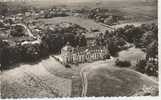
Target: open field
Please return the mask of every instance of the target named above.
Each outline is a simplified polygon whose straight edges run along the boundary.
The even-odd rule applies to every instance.
[[[151,21],[147,21],[133,22],[124,22],[116,25],[110,26],[113,28],[117,29],[118,28],[122,28],[126,26],[127,25],[133,25],[137,27],[138,27],[143,24],[150,24],[155,23],[156,25],[158,21],[156,20],[149,20]]]
[[[80,95],[82,90],[81,83],[81,79],[79,75],[79,72],[80,68],[73,66],[73,69],[65,68],[65,66],[56,61],[54,58],[50,57],[46,59],[45,59],[38,63],[32,64],[21,64],[14,69],[12,69],[8,71],[2,72],[0,76],[0,79],[2,79],[1,87],[2,89],[2,97],[5,98],[11,98],[9,97],[15,98],[24,97],[22,98],[31,97],[31,98],[38,97],[36,98],[45,97],[70,97],[68,96],[79,97]]]
[[[42,21],[48,24],[54,24],[63,22],[67,22],[79,25],[84,28],[86,28],[89,32],[90,30],[91,29],[100,29],[100,31],[110,30],[110,28],[103,26],[100,24],[94,21],[94,20],[77,17],[73,17],[71,16],[69,17],[59,17],[48,19],[39,19]]]
[[[144,52],[140,49],[132,47],[131,49],[130,47],[130,49],[119,52],[119,57],[118,58],[122,60],[131,61],[132,65],[132,66],[136,65],[137,61],[143,59],[145,59],[146,55],[145,52]]]
[[[82,83],[81,79],[79,74],[81,67],[73,65],[72,68],[64,68],[66,67],[62,65],[54,59],[55,58],[49,57],[51,58],[46,61],[42,62],[42,64],[46,70],[50,73],[59,77],[71,80],[72,84],[71,95],[73,97],[80,97],[80,96],[82,89],[81,85]]]
[[[48,24],[57,24],[63,22],[67,22],[79,25],[84,28],[85,28],[89,31],[92,29],[98,29],[102,32],[104,32],[106,30],[113,30],[112,28],[118,29],[117,28],[126,26],[127,25],[133,25],[137,27],[138,26],[143,25],[141,24],[146,24],[157,23],[157,20],[150,20],[146,21],[134,22],[136,21],[132,22],[125,22],[115,25],[107,27],[107,26],[101,24],[103,23],[98,23],[91,19],[82,18],[78,17],[74,17],[70,16],[71,17],[59,17],[48,19],[39,19],[42,21]]]
[[[152,20],[157,18],[157,3],[156,1],[150,2],[144,2],[140,0],[113,0],[109,1],[103,0],[101,3],[101,1],[98,3],[95,2],[91,3],[92,2],[81,4],[76,4],[78,5],[74,7],[81,8],[81,7],[84,8],[93,8],[100,7],[110,9],[115,9],[119,10],[122,14],[129,16],[132,16],[134,18],[133,21],[139,21]],[[113,13],[115,13],[114,11]]]
[[[134,18],[133,21],[139,21],[152,20],[157,19],[157,1],[155,0],[150,1],[152,2],[144,2],[141,0],[98,0],[100,1],[94,0],[87,1],[89,0],[85,1],[87,2],[74,2],[76,3],[70,2],[65,2],[60,4],[54,3],[53,5],[56,6],[61,6],[61,5],[66,7],[67,8],[72,9],[76,9],[97,8],[99,7],[100,8],[115,9],[120,11],[120,13],[122,13],[124,15],[128,16],[132,16]],[[35,4],[38,8],[38,5],[40,8],[42,4],[37,4],[39,3]],[[49,3],[51,4],[47,4],[51,6],[46,6],[47,7],[53,6],[52,5],[52,3]],[[114,11],[113,13],[116,13],[114,9]],[[45,4],[43,5],[45,8]],[[131,21],[130,19],[129,21]]]
[[[71,87],[72,83],[71,80],[65,78],[59,77],[55,75],[48,72],[43,65],[43,60],[41,64],[41,62],[37,64],[31,65],[27,64],[23,64],[16,68],[8,71],[2,72],[1,78],[2,80],[1,86],[2,93],[2,97],[5,98],[11,98],[9,97],[15,98],[22,97],[20,98],[33,97],[38,97],[36,98],[43,97],[62,97],[71,96]],[[48,59],[45,60],[48,61]]]
[[[153,87],[157,92],[158,86],[157,82],[154,81],[148,78],[148,77],[136,72],[132,70],[126,69],[121,69],[114,66],[108,66],[108,64],[101,64],[94,68],[91,67],[93,66],[97,66],[91,64],[88,69],[88,77],[87,75],[88,83],[88,87],[87,96],[123,96],[131,96],[133,95],[142,89],[144,86],[149,87]]]
[[[158,91],[158,81],[156,81],[152,78],[146,75],[140,73],[128,68],[129,69],[123,68],[118,68],[115,64],[116,57],[112,59],[104,61],[99,61],[91,63],[83,64],[79,66],[82,66],[82,75],[84,72],[85,76],[83,77],[86,77],[88,82],[85,83],[88,85],[87,90],[83,90],[86,91],[87,91],[86,96],[127,96],[131,96],[138,92],[139,91],[141,91],[143,87],[153,88],[155,92]],[[144,52],[139,49],[134,48],[130,48],[130,49],[120,52],[118,58],[122,60],[128,60],[132,62],[132,67],[135,65],[138,59],[144,58],[145,55]]]
[[[38,63],[32,64],[21,64],[17,68],[7,71],[1,73],[0,77],[2,80],[1,86],[2,90],[2,94],[1,94],[3,98],[8,97],[16,97],[14,98],[21,97],[66,97],[70,96],[75,97],[80,97],[83,91],[82,90],[86,91],[84,95],[89,96],[130,96],[134,94],[138,91],[142,89],[143,86],[152,87],[157,91],[158,85],[158,83],[152,79],[147,76],[132,70],[123,68],[119,68],[115,66],[115,59],[112,59],[104,61],[98,61],[91,63],[89,63],[81,64],[77,66],[73,65],[72,68],[65,68],[65,66],[56,61],[53,57],[50,56],[49,58],[45,59]],[[140,52],[142,51],[132,48],[125,52],[126,51],[120,52],[120,58],[123,59],[129,59],[135,62],[136,59],[141,57],[145,55]],[[82,77],[87,80],[88,81],[82,81]],[[80,76],[80,71],[82,71],[83,76]],[[87,87],[86,88],[82,87],[82,84]],[[137,54],[132,52],[137,51]],[[88,83],[81,83],[83,82],[87,82]],[[137,57],[132,57],[135,55]],[[124,56],[128,55],[128,57]],[[83,74],[86,73],[85,75]]]

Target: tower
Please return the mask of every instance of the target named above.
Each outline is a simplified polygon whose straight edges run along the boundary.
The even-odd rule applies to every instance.
[[[67,44],[63,47],[61,51],[61,55],[62,59],[65,64],[70,63],[72,60],[72,52],[73,48],[68,41]]]

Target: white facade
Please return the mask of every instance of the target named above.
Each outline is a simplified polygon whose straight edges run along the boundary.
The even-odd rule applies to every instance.
[[[105,47],[97,47],[99,46],[95,47],[97,46],[89,47],[85,47],[75,48],[71,47],[69,44],[67,45],[63,48],[62,48],[61,52],[61,56],[62,58],[64,63],[66,64],[70,64],[81,63],[90,62],[98,60],[102,60],[105,59],[105,56],[110,54],[109,53],[109,52],[107,48]]]

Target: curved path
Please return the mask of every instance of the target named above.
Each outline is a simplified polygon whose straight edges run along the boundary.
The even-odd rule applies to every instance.
[[[84,97],[85,97],[87,93],[88,83],[87,77],[87,73],[82,70],[81,69],[80,74],[82,81],[82,91],[81,96]]]
[[[33,38],[37,40],[31,41],[26,41],[21,43],[22,45],[27,44],[40,44],[42,42],[40,38],[39,37],[35,37],[27,25],[23,24],[24,23],[20,23],[15,25],[19,25],[23,27],[24,27],[25,31],[26,30],[25,34],[29,35],[28,36]]]
[[[32,33],[31,30],[24,24],[20,23],[15,25],[19,25],[25,28],[27,34],[31,37],[36,38]]]
[[[99,62],[90,64],[85,67],[80,71],[80,75],[82,80],[82,90],[81,97],[100,96],[131,96],[135,94],[135,91],[142,91],[144,85],[147,89],[148,87],[152,88],[152,91],[150,91],[151,95],[154,95],[155,92],[153,91],[157,91],[158,87],[158,83],[156,81],[145,75],[130,69],[126,68],[119,68],[115,66],[110,62],[101,62],[101,61]]]

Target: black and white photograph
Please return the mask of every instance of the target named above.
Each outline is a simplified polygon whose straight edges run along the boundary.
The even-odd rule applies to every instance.
[[[1,99],[8,99],[15,98],[13,99],[28,98],[59,98],[108,97],[159,97],[159,66],[158,17],[158,4],[159,0],[0,0],[0,81],[0,93]]]

